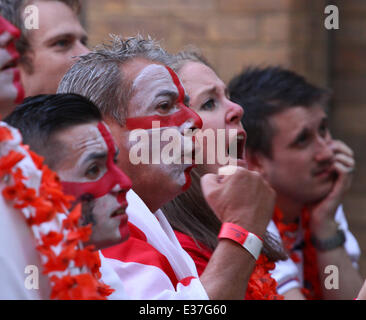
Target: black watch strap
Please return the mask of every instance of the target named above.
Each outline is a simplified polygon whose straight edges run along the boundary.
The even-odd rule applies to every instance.
[[[311,241],[315,248],[320,251],[328,251],[337,248],[341,246],[345,243],[346,239],[344,231],[342,229],[338,229],[335,235],[327,239],[321,240],[318,239],[314,236],[311,237]]]

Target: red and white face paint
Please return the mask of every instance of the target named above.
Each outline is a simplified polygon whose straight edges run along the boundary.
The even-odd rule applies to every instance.
[[[62,161],[57,171],[62,181],[64,192],[71,195],[82,201],[83,205],[83,214],[84,222],[88,223],[92,223],[93,230],[90,242],[96,245],[97,248],[107,247],[127,239],[129,233],[127,223],[127,215],[124,213],[127,206],[126,194],[132,185],[131,180],[118,168],[114,162],[117,154],[113,138],[105,125],[101,121],[97,126],[93,124],[79,125],[58,134],[56,139],[61,142],[68,154]]]
[[[194,149],[193,135],[185,136],[184,133],[185,129],[202,128],[202,119],[184,103],[185,97],[185,91],[179,79],[173,70],[166,66],[154,64],[150,64],[141,71],[134,81],[132,87],[133,94],[129,104],[129,116],[126,120],[126,127],[129,131],[142,130],[150,131],[151,136],[159,135],[158,140],[162,141],[161,137],[166,129],[175,129],[177,139],[180,143],[181,153],[179,157],[183,158],[186,152],[192,153]],[[191,184],[190,172],[194,165],[181,163],[182,164],[167,165],[160,161],[160,167],[161,171],[168,175],[178,183],[185,191]],[[154,145],[150,143],[145,147],[151,149]],[[187,145],[189,145],[190,150],[187,150]],[[157,162],[152,161],[150,162],[156,164]],[[162,146],[158,146],[160,151]],[[156,127],[157,122],[160,126]]]
[[[12,106],[22,102],[24,98],[24,91],[20,79],[20,73],[17,67],[19,56],[18,52],[16,50],[14,41],[19,38],[21,32],[1,16],[0,17],[0,104],[2,107],[7,106]]]

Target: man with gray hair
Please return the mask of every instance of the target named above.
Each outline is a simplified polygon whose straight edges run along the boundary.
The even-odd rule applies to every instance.
[[[16,48],[19,53],[19,64],[21,80],[25,90],[25,97],[40,94],[49,94],[56,93],[59,82],[68,69],[75,61],[75,57],[89,52],[86,46],[87,40],[87,35],[79,20],[78,16],[80,12],[80,0],[0,0],[0,14],[14,25],[21,31],[21,35],[19,39],[16,43]]]
[[[127,210],[131,237],[126,243],[104,250],[103,254],[112,260],[116,271],[131,299],[242,299],[245,295],[247,283],[255,263],[251,251],[232,241],[226,239],[220,240],[204,272],[199,279],[194,262],[179,244],[170,225],[159,208],[189,187],[191,182],[190,173],[193,165],[179,162],[168,164],[161,161],[162,153],[158,152],[159,162],[154,156],[156,149],[161,150],[168,142],[158,138],[158,145],[151,146],[150,141],[154,141],[154,137],[161,138],[168,129],[174,132],[173,141],[181,143],[185,147],[179,150],[179,159],[194,154],[193,136],[186,134],[187,129],[192,130],[202,128],[202,121],[198,115],[186,106],[188,99],[177,75],[167,66],[172,62],[170,57],[155,41],[138,36],[127,40],[114,36],[111,45],[104,45],[87,55],[83,56],[67,73],[62,80],[58,89],[58,93],[78,93],[91,99],[100,109],[121,151],[118,158],[118,166],[131,177],[134,191],[130,190],[127,195],[129,206]],[[202,188],[206,199],[214,211],[223,222],[234,223],[242,229],[248,229],[260,237],[265,231],[270,219],[274,203],[274,192],[260,176],[239,167],[234,174],[226,176],[211,174],[202,177]],[[139,144],[141,153],[147,154],[148,162],[134,160],[133,151]],[[143,131],[148,137],[137,142],[136,136]],[[260,240],[255,250],[262,248]]]

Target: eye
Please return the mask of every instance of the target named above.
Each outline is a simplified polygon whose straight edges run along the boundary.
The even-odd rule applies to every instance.
[[[305,131],[304,130],[296,139],[293,145],[296,147],[301,148],[306,146],[310,138],[310,136],[309,132]]]
[[[201,105],[200,110],[207,111],[212,110],[214,109],[216,105],[215,104],[215,100],[213,99],[209,99],[209,100],[205,102],[205,103]]]
[[[171,109],[172,108],[170,103],[165,101],[166,102],[163,102],[159,103],[156,109],[160,112],[160,113],[165,114],[169,113]]]
[[[328,127],[326,123],[323,123],[319,128],[319,133],[322,137],[326,137],[326,136],[328,132]]]
[[[60,39],[56,41],[52,44],[53,47],[61,49],[65,49],[71,46],[71,42],[70,39]]]
[[[93,180],[97,179],[99,177],[101,170],[100,166],[96,163],[95,163],[91,165],[90,165],[86,171],[85,175],[88,179]]]

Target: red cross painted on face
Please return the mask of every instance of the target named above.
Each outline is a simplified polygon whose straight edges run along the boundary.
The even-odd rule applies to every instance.
[[[62,185],[65,193],[72,195],[78,199],[85,195],[90,195],[94,198],[100,198],[112,191],[116,185],[119,185],[120,192],[118,193],[117,200],[121,205],[126,204],[126,192],[132,187],[132,183],[129,177],[125,174],[122,171],[114,162],[116,151],[113,138],[105,125],[101,121],[98,124],[98,129],[104,140],[108,148],[106,164],[107,170],[105,174],[102,177],[95,181],[89,182],[72,182],[62,181]]]
[[[10,40],[4,46],[5,50],[8,55],[8,63],[12,63],[16,65],[20,56],[16,49],[15,44],[15,40],[19,39],[20,35],[20,31],[14,26],[1,16],[0,17],[0,36],[4,36],[5,33],[7,33]],[[22,102],[25,96],[25,93],[22,84],[21,85],[20,73],[19,69],[16,67],[6,69],[2,71],[7,72],[13,72],[12,80],[13,84],[16,90],[16,96],[14,101],[17,105]]]
[[[197,128],[202,128],[202,121],[198,114],[185,105],[184,100],[185,96],[185,92],[183,87],[178,77],[174,71],[169,67],[165,66],[169,73],[176,89],[177,89],[178,93],[178,97],[175,103],[177,107],[177,111],[171,114],[167,115],[155,115],[139,117],[129,118],[126,119],[126,126],[128,130],[143,129],[152,129],[152,121],[159,121],[162,128],[167,127],[179,127],[183,124],[188,121],[192,121],[192,127]]]

